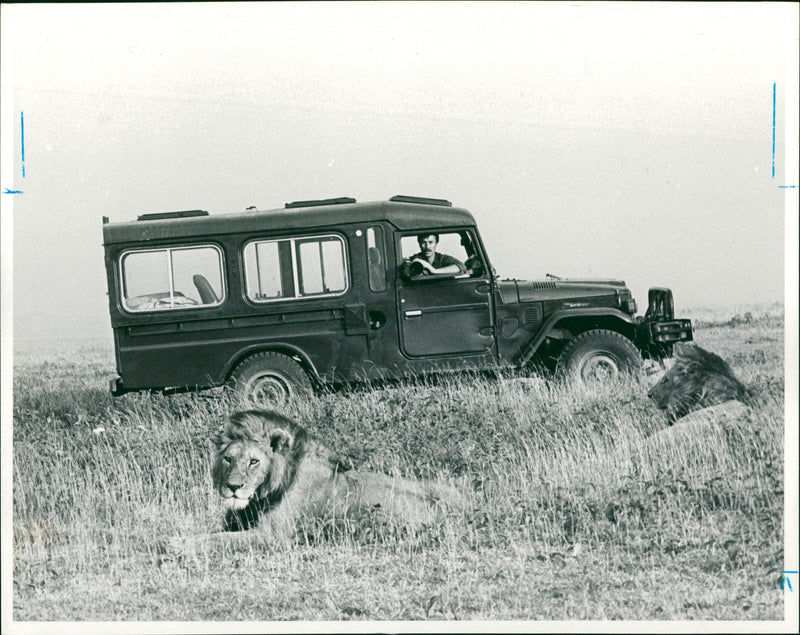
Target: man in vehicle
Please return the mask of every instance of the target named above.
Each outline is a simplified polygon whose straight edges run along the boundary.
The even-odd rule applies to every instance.
[[[442,274],[458,275],[466,273],[467,269],[463,263],[457,259],[449,255],[442,253],[436,251],[440,236],[436,233],[426,233],[417,235],[417,240],[420,248],[420,252],[410,257],[407,261],[408,264],[418,263],[423,267],[421,275]]]

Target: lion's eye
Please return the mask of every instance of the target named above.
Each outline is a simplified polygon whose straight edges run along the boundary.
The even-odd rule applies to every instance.
[[[228,456],[222,456],[223,460],[228,464],[232,463],[231,462],[231,458]]]
[[[260,462],[259,459],[255,458],[251,458],[249,463],[250,463],[251,466],[258,464]]]

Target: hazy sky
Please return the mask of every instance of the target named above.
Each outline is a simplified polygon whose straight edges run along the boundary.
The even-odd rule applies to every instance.
[[[404,194],[445,198],[474,212],[492,261],[501,277],[616,277],[626,280],[643,307],[649,285],[673,288],[677,307],[779,301],[784,291],[784,141],[785,126],[797,126],[796,111],[784,120],[787,45],[798,35],[796,4],[491,4],[441,3],[315,3],[131,5],[6,5],[2,6],[3,125],[14,133],[5,144],[2,187],[24,192],[2,196],[4,217],[13,195],[14,331],[17,338],[110,334],[102,244],[101,217],[123,222],[145,212],[198,209],[219,213],[278,207],[292,200],[348,196],[364,201]],[[776,86],[775,176],[772,172],[773,82]],[[25,178],[22,177],[20,114],[24,113]]]

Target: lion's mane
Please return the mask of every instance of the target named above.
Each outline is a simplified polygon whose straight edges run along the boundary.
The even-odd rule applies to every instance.
[[[246,530],[258,524],[260,516],[279,506],[293,488],[298,478],[298,469],[308,461],[318,462],[316,473],[327,471],[332,479],[336,473],[349,470],[351,466],[345,458],[336,456],[321,444],[309,436],[304,428],[291,419],[275,411],[261,410],[248,410],[233,413],[215,438],[216,452],[212,468],[212,477],[215,489],[223,496],[233,466],[226,463],[226,452],[236,446],[253,447],[262,452],[269,464],[263,467],[263,478],[257,482],[252,496],[245,507],[227,509],[225,516],[225,526],[228,531]]]
[[[666,411],[667,417],[670,421],[675,421],[693,411],[732,400],[746,402],[749,393],[736,377],[728,363],[719,356],[694,344],[675,344],[675,363],[649,391],[648,395],[658,407]]]

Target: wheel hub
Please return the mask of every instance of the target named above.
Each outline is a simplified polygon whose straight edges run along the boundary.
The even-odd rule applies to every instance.
[[[619,375],[619,367],[617,361],[608,354],[601,353],[592,356],[586,359],[580,370],[581,379],[584,381],[597,382],[606,382],[616,379]]]
[[[252,379],[249,388],[249,393],[254,401],[259,403],[280,405],[286,403],[289,399],[292,393],[291,388],[287,382],[280,376],[276,374],[262,374]]]

